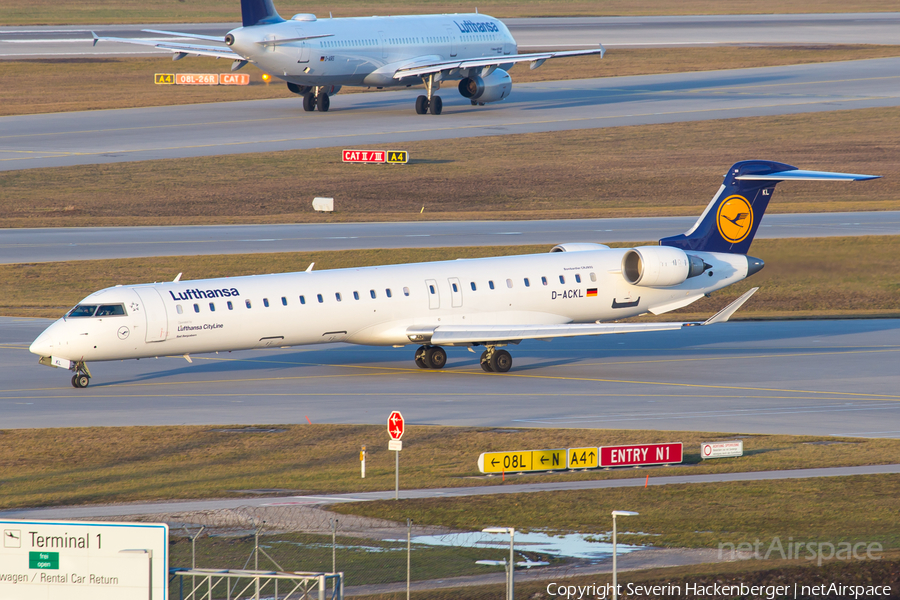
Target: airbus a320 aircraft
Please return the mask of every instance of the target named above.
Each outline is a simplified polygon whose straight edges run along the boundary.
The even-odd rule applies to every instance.
[[[763,261],[746,255],[777,182],[805,180],[847,181],[872,179],[876,176],[809,171],[771,161],[742,161],[730,168],[720,189],[696,223],[687,233],[661,239],[658,246],[613,249],[598,243],[572,243],[555,246],[549,253],[476,259],[186,281],[118,286],[92,293],[43,332],[29,347],[41,364],[73,370],[72,384],[81,389],[91,382],[87,362],[180,355],[190,360],[190,354],[335,342],[390,346],[419,345],[414,360],[420,368],[442,369],[448,359],[444,346],[484,347],[480,363],[485,372],[506,372],[512,367],[512,357],[503,347],[524,340],[676,329],[725,321],[754,293],[755,287],[704,323],[603,323],[647,313],[660,314],[687,306],[705,295],[740,281],[764,268]]]
[[[303,106],[306,111],[328,111],[331,96],[343,86],[386,87],[408,87],[423,82],[427,93],[418,97],[415,104],[417,114],[442,113],[442,99],[435,94],[443,81],[458,81],[458,92],[475,106],[502,100],[511,92],[512,82],[507,71],[518,62],[530,62],[532,70],[542,65],[547,59],[605,53],[603,47],[583,50],[518,54],[516,42],[502,21],[483,14],[459,14],[318,19],[313,14],[296,14],[288,21],[279,16],[271,0],[241,0],[242,26],[229,32],[223,39],[213,36],[153,30],[146,32],[225,43],[227,47],[160,41],[94,36],[94,41],[113,41],[152,46],[174,52],[173,61],[188,55],[208,56],[233,60],[232,71],[252,63],[264,71],[287,82],[290,91],[303,96]]]

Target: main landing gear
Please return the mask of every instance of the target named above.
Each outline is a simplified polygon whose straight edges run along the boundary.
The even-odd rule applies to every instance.
[[[90,383],[91,375],[85,363],[83,362],[76,362],[74,367],[75,373],[71,380],[73,387],[78,388],[84,388],[88,387]]]
[[[305,111],[313,111],[317,109],[321,112],[327,112],[330,107],[330,99],[328,95],[324,90],[324,86],[313,86],[312,90],[303,94],[303,107]]]
[[[480,362],[482,369],[486,372],[506,373],[512,368],[512,358],[509,352],[489,345],[481,356]],[[418,367],[424,369],[441,369],[446,365],[447,357],[445,350],[438,346],[420,346],[415,352],[415,362]]]
[[[446,352],[440,346],[420,346],[415,353],[415,360],[417,367],[425,369],[441,369],[446,365],[447,357]]]
[[[440,89],[440,82],[435,80],[433,73],[423,78],[426,88],[427,95],[421,95],[417,97],[415,104],[416,114],[425,114],[429,112],[434,115],[440,115],[442,111],[442,101],[440,97],[433,94]]]
[[[480,360],[481,367],[486,372],[493,372],[504,373],[510,371],[512,364],[512,358],[509,352],[489,345],[487,349],[482,354]]]

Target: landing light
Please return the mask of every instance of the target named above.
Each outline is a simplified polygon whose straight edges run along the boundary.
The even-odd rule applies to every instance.
[[[271,77],[269,74],[265,73],[262,74],[262,79],[265,83],[269,83]]]

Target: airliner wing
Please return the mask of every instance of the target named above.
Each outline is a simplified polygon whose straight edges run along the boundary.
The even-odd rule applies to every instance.
[[[99,41],[107,41],[149,46],[170,51],[177,54],[187,55],[187,54],[234,60],[244,60],[244,58],[226,47],[191,44],[144,39],[108,37],[101,37],[92,32],[94,46]],[[213,36],[200,36],[192,34],[178,34],[174,32],[158,32],[173,35],[203,39],[208,39]]]
[[[418,341],[418,336],[430,334],[430,343],[434,345],[447,345],[498,342],[516,342],[527,339],[546,339],[581,336],[675,330],[685,327],[709,325],[727,321],[759,288],[752,288],[705,322],[609,323],[586,323],[580,324],[491,326],[442,325],[427,331],[411,328],[409,332],[411,340]]]
[[[534,63],[532,68],[537,68],[547,59],[575,56],[600,54],[601,58],[605,53],[605,48],[601,45],[596,49],[579,50],[495,56],[452,61],[437,61],[429,64],[419,65],[409,68],[404,67],[397,70],[393,76],[396,80],[406,77],[416,77],[456,69],[466,69],[487,67],[513,63],[528,62]]]

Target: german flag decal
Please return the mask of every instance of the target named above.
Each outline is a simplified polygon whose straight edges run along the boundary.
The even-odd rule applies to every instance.
[[[597,295],[597,288],[589,288],[586,293],[587,297],[596,297]]]

